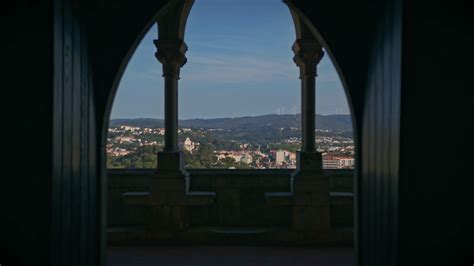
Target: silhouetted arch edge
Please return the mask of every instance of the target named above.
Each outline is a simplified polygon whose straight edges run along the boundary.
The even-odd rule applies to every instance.
[[[349,108],[351,120],[355,150],[354,157],[356,162],[354,170],[353,188],[354,196],[354,209],[353,213],[354,217],[354,246],[356,250],[356,257],[359,253],[358,248],[358,234],[359,228],[358,220],[359,207],[358,194],[359,170],[360,172],[359,161],[360,156],[359,153],[359,137],[356,118],[352,99],[349,92],[348,84],[338,63],[329,46],[325,41],[321,33],[317,29],[309,20],[302,11],[293,4],[291,0],[282,0],[288,6],[294,22],[295,30],[297,39],[306,38],[315,38],[324,48],[337,72],[338,76],[342,83],[344,91]]]
[[[102,126],[100,143],[101,155],[100,161],[102,169],[102,180],[106,179],[106,153],[105,148],[107,140],[107,133],[114,100],[121,80],[130,60],[134,54],[137,48],[147,33],[160,17],[162,17],[177,4],[184,3],[185,7],[180,14],[179,19],[178,37],[184,41],[184,37],[187,19],[189,15],[194,0],[171,0],[157,11],[153,17],[149,20],[147,24],[143,25],[142,29],[137,35],[137,37],[122,60],[122,62],[115,76],[107,101],[104,114]],[[300,39],[304,37],[311,38],[315,38],[324,48],[336,70],[341,81],[349,108],[351,116],[355,148],[356,148],[355,157],[356,162],[359,162],[359,153],[357,149],[359,140],[357,125],[355,118],[353,104],[352,100],[348,91],[348,85],[339,65],[336,60],[330,48],[322,36],[313,24],[309,20],[302,11],[297,8],[290,0],[282,0],[289,8],[295,27],[296,39]],[[358,215],[357,192],[358,168],[358,163],[356,163],[354,171],[354,204],[354,220],[355,224],[354,237],[355,247],[357,248]],[[107,198],[106,193],[100,198],[104,202]],[[102,228],[106,227],[106,220],[103,220]],[[105,208],[100,212],[105,213]]]

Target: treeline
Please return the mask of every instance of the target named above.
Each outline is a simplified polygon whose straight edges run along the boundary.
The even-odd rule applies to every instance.
[[[199,146],[198,150],[192,153],[184,150],[185,168],[228,168],[233,167],[241,169],[244,168],[250,168],[250,166],[241,162],[237,162],[232,158],[227,158],[220,160],[214,155],[212,145],[206,144]],[[107,168],[157,168],[157,153],[163,148],[156,146],[141,146],[132,152],[124,156],[116,157],[112,156],[108,156],[107,161]]]
[[[262,129],[273,130],[281,128],[287,128],[292,127],[299,128],[301,124],[299,114],[285,114],[281,115],[273,114],[267,115],[230,118],[200,119],[179,120],[179,127],[188,128],[194,127],[208,129],[215,128],[235,130],[251,130]],[[350,115],[320,115],[316,114],[316,127],[319,129],[324,129],[336,131],[352,131],[352,123]],[[111,127],[126,125],[141,127],[156,128],[161,127],[162,129],[164,123],[162,119],[144,118],[140,118],[136,119],[113,119],[109,122]]]

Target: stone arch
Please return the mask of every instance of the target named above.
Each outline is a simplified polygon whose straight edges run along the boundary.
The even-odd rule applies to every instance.
[[[141,27],[141,31],[137,33],[136,37],[126,53],[123,57],[114,77],[110,91],[107,96],[107,101],[105,105],[104,112],[102,119],[101,136],[100,140],[102,152],[102,165],[105,166],[105,148],[107,140],[107,131],[114,100],[122,77],[134,53],[142,40],[151,27],[155,25],[159,20],[166,21],[175,22],[175,26],[169,30],[166,30],[167,34],[162,37],[171,38],[177,38],[184,41],[185,27],[189,13],[194,2],[194,0],[170,0],[168,3],[154,11],[154,15]],[[179,16],[172,16],[178,12]],[[103,169],[102,173],[106,173],[105,169]],[[164,28],[162,32],[165,32]]]
[[[358,198],[360,177],[359,173],[361,165],[359,159],[361,158],[359,149],[360,147],[361,140],[359,135],[360,125],[357,120],[356,111],[353,100],[351,96],[349,85],[336,58],[333,53],[330,46],[327,44],[322,35],[300,9],[294,4],[292,0],[282,0],[288,7],[293,18],[297,40],[306,38],[312,40],[314,40],[322,45],[325,51],[336,70],[339,78],[342,84],[347,103],[349,107],[353,136],[355,150],[354,153],[355,164],[353,174],[353,206],[354,228],[354,233],[353,242],[356,248],[358,247],[359,223],[359,207]]]
[[[311,23],[302,11],[292,3],[292,0],[284,0],[283,2],[287,5],[289,9],[294,22],[296,37],[297,40],[306,38],[314,40],[320,43],[324,48],[336,70],[341,81],[344,89],[352,120],[352,126],[355,127],[357,125],[354,120],[354,112],[352,100],[350,96],[349,91],[348,85],[339,65],[336,59],[333,54],[331,49],[315,26]],[[353,128],[353,129],[354,135],[358,131]],[[356,139],[356,136],[353,137]]]
[[[187,0],[177,1],[179,0],[171,2],[161,10],[159,11],[159,15],[156,16],[156,21],[158,21],[159,38],[156,43],[159,47],[160,41],[169,42],[173,42],[177,41],[183,43],[185,48],[184,39],[184,35],[187,16],[188,16],[193,0]],[[311,43],[315,43],[321,45],[320,41],[322,38],[317,39],[314,28],[313,30],[308,26],[308,22],[304,20],[304,17],[295,9],[290,7],[291,13],[293,17],[297,34],[297,40],[309,40]],[[121,70],[116,78],[117,79],[115,85],[118,85],[118,81],[124,70],[127,63],[131,56],[132,51],[134,51],[146,31],[144,30],[133,46],[125,60],[127,61],[122,64]],[[184,62],[176,63],[177,69],[170,70],[177,72]],[[149,28],[154,21],[151,21],[148,26]],[[111,106],[110,104],[108,113],[110,113]],[[182,44],[180,49],[185,49]],[[162,57],[162,56],[157,53],[157,57]],[[117,86],[113,89],[116,90]],[[174,14],[180,14],[178,15],[172,15]]]
[[[184,38],[185,24],[194,0],[169,0],[166,4],[160,5],[162,1],[157,1],[155,4],[150,2],[145,4],[153,10],[147,14],[151,14],[149,19],[137,27],[141,30],[135,31],[135,37],[128,47],[126,52],[120,56],[119,62],[111,72],[113,73],[110,79],[110,83],[100,84],[103,88],[106,95],[102,96],[105,100],[101,103],[96,104],[96,106],[103,106],[103,109],[98,111],[97,122],[98,127],[97,131],[98,149],[98,163],[100,186],[98,190],[99,199],[98,202],[100,205],[98,209],[100,224],[100,265],[105,265],[106,257],[105,252],[107,245],[106,241],[107,227],[107,200],[108,196],[107,185],[106,149],[107,141],[107,133],[111,114],[115,97],[121,80],[129,62],[140,43],[143,39],[148,31],[156,24],[159,19],[166,18],[168,13],[175,12],[180,13],[178,22],[180,26],[175,28],[176,36]],[[105,75],[111,75],[108,71]]]
[[[150,28],[157,22],[158,28],[159,40],[155,40],[155,44],[160,40],[166,41],[175,40],[182,41],[184,53],[187,49],[186,45],[184,42],[187,20],[190,12],[195,0],[172,0],[155,12],[157,13],[145,24],[125,56],[115,77],[105,110],[104,121],[103,125],[101,147],[105,147],[106,141],[106,133],[108,126],[112,106],[120,80],[134,52]],[[347,102],[349,106],[352,122],[352,126],[356,127],[353,106],[351,98],[348,92],[347,83],[335,58],[331,50],[320,33],[306,17],[304,13],[296,7],[292,0],[284,0],[283,3],[286,4],[292,17],[296,35],[296,40],[309,40],[314,43],[321,44],[324,48],[336,70],[341,81],[344,89]],[[356,139],[357,130],[354,128],[353,131]],[[186,62],[186,58],[184,58],[184,63]]]

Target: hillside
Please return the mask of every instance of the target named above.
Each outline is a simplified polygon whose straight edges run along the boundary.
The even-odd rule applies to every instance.
[[[239,131],[250,131],[276,128],[300,127],[300,115],[287,114],[283,115],[269,114],[271,115],[254,116],[231,118],[199,119],[180,120],[179,123],[180,127],[214,128],[227,129]],[[352,131],[352,127],[350,115],[316,115],[316,128],[319,129],[341,131]],[[113,127],[121,125],[126,125],[152,128],[163,127],[163,119],[143,118],[139,118],[135,119],[112,119],[109,126]]]

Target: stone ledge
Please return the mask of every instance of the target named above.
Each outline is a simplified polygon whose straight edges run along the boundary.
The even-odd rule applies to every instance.
[[[108,245],[144,246],[167,245],[188,245],[192,244],[203,245],[250,245],[248,246],[263,245],[308,246],[337,247],[352,247],[354,239],[353,234],[353,230],[349,228],[342,230],[338,229],[332,230],[328,233],[324,233],[316,231],[304,232],[291,231],[288,227],[192,227],[187,230],[180,232],[160,231],[152,232],[143,228],[130,227],[130,229],[124,228],[120,230],[113,230],[112,228],[108,230]]]
[[[330,196],[333,197],[353,197],[354,195],[354,193],[350,192],[330,192]]]
[[[121,194],[125,204],[130,205],[149,205],[151,201],[150,198],[150,193],[148,192],[126,192]]]
[[[283,206],[289,206],[293,205],[293,193],[289,192],[267,192],[264,194],[266,201],[266,203],[270,205]]]
[[[186,203],[186,205],[194,206],[199,205],[211,205],[214,203],[214,199],[216,194],[215,192],[196,191],[194,192],[188,192],[182,195],[183,200],[179,202]],[[125,204],[130,205],[152,205],[150,194],[150,192],[126,192],[121,194]],[[156,202],[159,204],[163,204],[171,200],[177,200],[175,199],[170,199],[167,194],[173,195],[178,193],[176,192],[168,192],[161,194],[163,197],[163,202]]]
[[[186,195],[191,196],[215,196],[216,194],[215,192],[205,191],[194,191],[190,192],[187,192]]]
[[[187,199],[187,205],[190,206],[202,206],[211,205],[214,203],[214,199],[216,194],[215,192],[188,192],[186,193]]]
[[[246,176],[263,175],[290,175],[294,173],[296,169],[211,169],[203,169],[191,168],[189,169],[185,169],[191,176],[196,175],[208,175],[212,176],[219,175],[242,175]],[[157,169],[151,168],[135,168],[131,169],[119,168],[108,168],[107,171],[107,175],[113,176],[128,175],[136,176],[137,175],[154,175],[157,173]],[[353,176],[354,169],[323,169],[322,172],[329,176]]]

